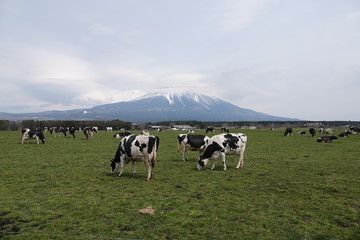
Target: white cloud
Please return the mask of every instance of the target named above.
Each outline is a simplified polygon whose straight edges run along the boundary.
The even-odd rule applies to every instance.
[[[249,0],[231,0],[227,1],[221,1],[222,6],[220,8],[219,20],[218,24],[223,31],[228,32],[238,31],[242,29],[247,27],[251,22],[261,15],[263,9],[269,1],[267,0],[255,0],[257,1]]]

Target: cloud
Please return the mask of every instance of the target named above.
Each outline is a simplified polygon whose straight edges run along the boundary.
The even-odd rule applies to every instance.
[[[269,0],[258,0],[254,1],[242,0],[231,0],[227,1],[222,1],[222,5],[220,8],[220,13],[218,16],[218,24],[221,30],[227,32],[231,32],[238,31],[246,27],[258,17],[260,16],[264,7],[268,4]]]
[[[114,34],[116,32],[114,28],[109,26],[102,23],[95,23],[89,27],[89,31],[93,34],[97,35],[97,34],[101,35],[105,35]]]

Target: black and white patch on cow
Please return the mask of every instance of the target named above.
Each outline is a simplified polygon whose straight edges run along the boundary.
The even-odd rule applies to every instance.
[[[38,129],[32,130],[28,128],[26,128],[22,130],[22,144],[26,141],[30,139],[35,139],[37,140],[37,144],[39,144],[39,139],[41,140],[43,144],[45,143],[46,139],[44,135],[41,130],[37,128]]]
[[[86,127],[83,129],[84,137],[87,141],[90,137],[92,137],[94,133],[97,133],[97,128],[93,127],[94,128],[88,127]]]
[[[184,162],[185,161],[187,160],[186,156],[186,152],[187,150],[194,151],[199,151],[199,153],[203,152],[209,139],[210,138],[204,135],[197,135],[183,134],[179,134],[178,137],[178,144],[179,142],[178,148],[178,152],[179,150],[182,154],[182,158]]]
[[[159,145],[159,139],[157,136],[133,135],[125,137],[121,140],[113,160],[111,160],[111,172],[114,173],[119,168],[119,176],[121,176],[123,172],[124,165],[132,161],[133,172],[136,172],[136,161],[143,161],[147,165],[148,173],[147,180],[153,179],[153,170],[155,166],[155,162]]]
[[[232,155],[239,156],[239,160],[236,169],[244,167],[244,153],[247,141],[247,136],[242,133],[232,133],[230,134],[222,134],[216,135],[210,138],[206,147],[203,153],[200,157],[198,163],[197,169],[199,170],[203,169],[210,159],[213,159],[213,164],[211,168],[213,170],[215,167],[215,160],[220,158],[224,166],[224,170],[227,170],[225,159],[225,155]]]

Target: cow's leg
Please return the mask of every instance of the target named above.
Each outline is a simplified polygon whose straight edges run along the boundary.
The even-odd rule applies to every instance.
[[[215,168],[215,159],[213,159],[213,164],[211,168],[211,170],[214,170]]]
[[[136,168],[136,162],[134,161],[132,161],[132,169],[133,173],[137,173]]]
[[[240,151],[239,157],[239,161],[236,167],[237,169],[245,167],[244,166],[244,158],[245,144]]]
[[[39,144],[39,138],[37,137],[36,136],[37,144]]]
[[[120,166],[119,175],[118,176],[120,177],[122,175],[124,166],[125,164],[124,160],[120,160]]]
[[[152,178],[152,167],[150,162],[148,161],[146,162],[148,169],[148,174],[147,181],[151,180]]]
[[[221,160],[223,164],[224,168],[224,170],[227,170],[227,168],[225,160],[225,153],[221,153]]]

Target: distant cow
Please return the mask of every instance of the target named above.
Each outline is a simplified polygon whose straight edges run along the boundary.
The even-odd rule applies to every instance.
[[[92,137],[94,133],[97,133],[97,129],[96,127],[90,128],[92,127],[86,127],[83,129],[84,137],[87,141],[90,137]]]
[[[25,140],[31,139],[35,139],[37,140],[37,144],[39,144],[39,139],[41,140],[43,144],[44,144],[46,140],[44,135],[40,129],[31,130],[28,128],[26,128],[22,130],[22,144],[23,144]]]
[[[348,130],[346,130],[346,131],[339,134],[339,137],[348,137],[349,134],[352,134],[352,132]]]
[[[222,127],[221,130],[222,132],[226,132],[229,133],[229,132],[228,128],[224,127]]]
[[[327,143],[331,143],[333,141],[331,140],[338,139],[336,136],[323,136],[319,138],[318,137],[317,142]]]
[[[178,137],[178,141],[179,145],[178,147],[178,151],[181,151],[183,161],[185,161],[187,160],[186,156],[186,152],[187,150],[194,151],[199,151],[199,153],[203,152],[209,139],[210,138],[204,135],[197,135],[183,134],[179,134]]]
[[[221,158],[224,166],[224,170],[227,169],[225,161],[225,155],[234,155],[239,156],[239,160],[236,169],[240,168],[244,166],[244,153],[247,141],[247,136],[242,133],[232,133],[230,134],[222,134],[216,135],[210,138],[206,147],[203,153],[200,157],[198,163],[197,169],[199,170],[203,169],[208,162],[211,157],[213,160],[213,164],[211,168],[213,170],[215,167],[215,159]]]
[[[285,133],[284,131],[284,136],[292,135],[293,133],[293,129],[291,128],[286,128]]]
[[[210,126],[208,128],[207,126],[206,133],[207,134],[209,132],[213,132],[215,130],[214,127]]]
[[[70,135],[74,136],[72,137],[75,138],[75,134],[76,130],[74,127],[70,127],[69,130]]]
[[[306,135],[307,134],[306,131],[300,131],[298,132],[297,133],[297,134],[302,135]]]
[[[360,128],[358,127],[351,127],[349,128],[352,134],[359,134],[360,132]]]
[[[131,135],[131,133],[127,131],[126,132],[122,132],[114,134],[113,137],[116,138],[121,138]]]
[[[136,172],[136,161],[142,161],[146,164],[148,169],[148,173],[147,180],[153,179],[153,169],[155,166],[155,161],[159,144],[159,138],[156,136],[134,135],[130,135],[122,139],[117,150],[114,158],[111,162],[111,172],[114,173],[120,167],[120,171],[119,176],[121,176],[123,171],[124,165],[132,161],[133,172]]]
[[[309,132],[313,138],[316,134],[316,130],[313,128],[311,128],[310,127]]]
[[[106,127],[105,132],[112,132],[113,128],[111,127]]]
[[[330,128],[328,128],[324,130],[324,134],[332,134],[333,132],[334,131]]]
[[[66,129],[63,127],[51,127],[50,130],[50,134],[54,135],[54,137],[61,136],[66,136]]]

